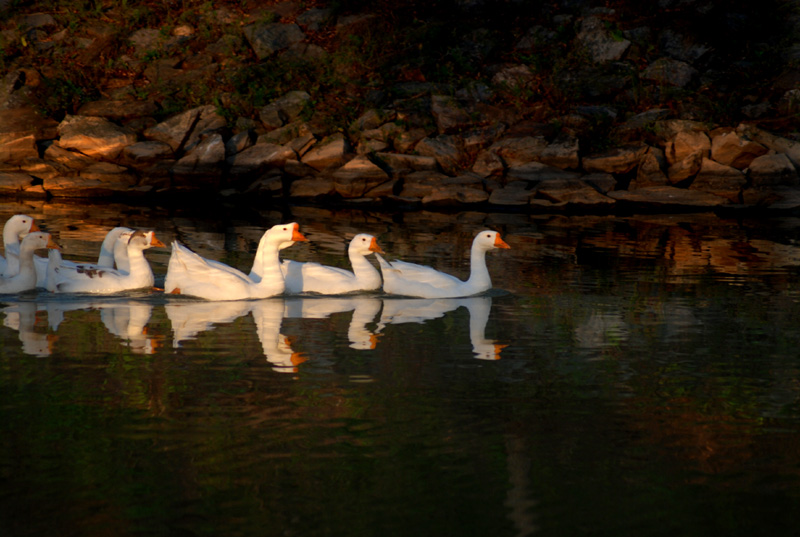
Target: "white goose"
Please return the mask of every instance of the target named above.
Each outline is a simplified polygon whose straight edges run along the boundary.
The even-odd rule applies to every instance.
[[[284,260],[281,267],[285,279],[286,293],[294,294],[305,293],[313,293],[329,295],[374,290],[381,288],[382,279],[379,272],[365,257],[373,253],[383,253],[374,236],[366,234],[358,234],[351,241],[348,248],[348,254],[353,272],[341,268],[323,265],[313,262],[302,262],[291,260]]]
[[[48,258],[34,257],[37,273],[37,286],[43,287],[52,292],[56,291],[56,278],[51,276],[52,272],[56,267],[61,266],[74,269],[79,266],[84,270],[115,268],[120,271],[130,272],[130,264],[128,258],[127,244],[133,229],[125,227],[115,227],[108,232],[103,240],[96,264],[85,263],[62,259],[60,253],[51,251]],[[122,234],[127,234],[127,239],[123,241],[117,241]]]
[[[176,241],[172,242],[172,252],[164,285],[166,293],[189,295],[209,300],[235,300],[271,297],[283,293],[285,288],[284,279],[280,269],[279,251],[283,243],[307,240],[299,231],[299,225],[295,223],[277,225],[267,230],[261,238],[251,274],[256,274],[258,277],[251,277],[234,268],[219,262],[205,259],[190,250]]]
[[[47,277],[55,293],[114,293],[131,290],[152,287],[154,283],[154,276],[149,263],[144,256],[144,250],[154,247],[166,247],[151,231],[125,231],[118,236],[117,243],[126,244],[128,271],[118,269],[79,265],[71,266],[60,262],[60,254],[50,254],[51,263]]]
[[[30,232],[40,231],[34,219],[28,215],[18,214],[9,218],[6,222],[3,229],[3,237],[5,253],[5,257],[0,256],[0,275],[7,277],[14,276],[19,270],[19,263],[20,241]]]
[[[20,246],[18,259],[19,261],[19,269],[16,274],[8,277],[4,277],[0,276],[0,293],[16,293],[33,289],[35,288],[37,283],[36,270],[34,264],[34,254],[35,250],[44,248],[59,249],[58,245],[54,243],[50,234],[41,231],[28,233],[23,239]]]
[[[475,295],[489,290],[492,284],[484,256],[487,251],[498,248],[507,249],[511,247],[504,242],[498,232],[486,230],[478,233],[473,242],[470,256],[471,271],[468,281],[463,281],[451,275],[436,270],[430,267],[401,261],[388,262],[376,253],[384,281],[383,288],[386,293],[413,297],[430,298],[455,298]]]

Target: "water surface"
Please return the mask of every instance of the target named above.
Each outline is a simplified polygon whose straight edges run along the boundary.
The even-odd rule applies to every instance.
[[[426,213],[393,214],[315,209],[187,211],[153,208],[8,203],[0,206],[0,221],[17,212],[29,213],[64,246],[64,258],[94,259],[106,230],[118,224],[154,229],[165,244],[176,238],[204,255],[248,270],[261,232],[277,222],[298,221],[311,242],[284,249],[283,256],[345,266],[345,245],[356,232],[374,233],[388,256],[428,264],[465,278],[471,239],[480,228],[497,228],[513,249],[488,254],[495,289],[481,297],[441,300],[402,299],[377,293],[338,297],[279,297],[257,301],[206,302],[145,291],[106,297],[55,295],[40,291],[0,299],[0,535],[380,535],[385,536],[500,535],[776,535],[798,527],[800,490],[800,335],[797,330],[800,219],[737,221],[704,214],[637,217]],[[168,248],[147,251],[159,284],[167,268]]]

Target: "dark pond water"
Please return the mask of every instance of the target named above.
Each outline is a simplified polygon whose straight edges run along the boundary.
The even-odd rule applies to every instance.
[[[108,297],[55,296],[42,292],[0,298],[0,536],[253,535],[363,536],[724,536],[784,535],[800,526],[800,218],[732,221],[707,214],[625,217],[339,212],[300,208],[282,212],[223,209],[172,210],[147,208],[3,204],[0,219],[26,211],[57,237],[67,259],[95,258],[105,231],[118,224],[154,229],[166,244],[176,237],[203,255],[247,268],[263,229],[281,221],[298,221],[311,242],[284,250],[284,257],[343,265],[345,244],[355,232],[373,233],[389,256],[429,264],[463,277],[473,233],[485,227],[497,228],[512,248],[487,257],[496,290],[483,297],[455,300],[407,300],[375,294],[333,298],[277,298],[251,302],[207,303],[144,292]],[[169,251],[147,251],[158,281],[163,281]]]

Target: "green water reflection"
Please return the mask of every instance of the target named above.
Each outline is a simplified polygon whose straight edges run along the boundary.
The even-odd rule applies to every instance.
[[[800,497],[800,353],[797,228],[793,218],[764,223],[730,222],[711,216],[676,215],[641,219],[502,215],[417,216],[345,215],[310,212],[293,216],[323,241],[295,255],[339,263],[346,232],[373,232],[388,253],[455,272],[465,269],[461,257],[475,226],[499,226],[513,250],[489,260],[497,291],[486,297],[438,304],[369,295],[343,299],[297,298],[210,305],[148,293],[100,299],[55,298],[44,293],[3,298],[0,358],[0,535],[416,535],[611,535],[775,535],[793,531],[800,521],[795,508]],[[179,236],[221,258],[247,265],[264,220],[216,222],[154,211],[136,217],[165,236]],[[74,251],[90,253],[114,218],[103,216],[90,240],[67,227],[74,213],[32,208],[52,231],[69,235]],[[165,269],[168,251],[148,254],[157,275]]]

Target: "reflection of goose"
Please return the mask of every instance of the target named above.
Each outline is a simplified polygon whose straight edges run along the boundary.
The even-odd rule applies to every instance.
[[[36,321],[37,305],[33,302],[21,302],[5,308],[2,310],[5,315],[3,325],[17,331],[19,339],[22,343],[22,351],[27,355],[39,357],[45,357],[51,355],[53,348],[53,343],[57,339],[54,334],[48,333],[37,332],[35,328]]]
[[[353,296],[349,297],[314,297],[304,298],[294,297],[286,299],[286,305],[285,318],[325,318],[335,313],[353,312],[348,331],[348,337],[351,348],[359,350],[370,350],[376,347],[378,336],[375,332],[368,329],[366,325],[374,321],[382,306],[382,302],[379,298],[364,296]]]
[[[382,280],[379,272],[365,257],[375,252],[383,253],[374,237],[367,234],[358,234],[351,241],[348,248],[348,255],[353,271],[343,269],[312,262],[302,262],[291,260],[284,260],[281,266],[285,279],[287,293],[296,294],[305,292],[328,295],[375,290],[381,287]]]
[[[492,299],[487,296],[453,299],[385,299],[383,309],[377,331],[382,331],[388,324],[421,323],[444,316],[448,312],[453,311],[462,306],[467,308],[470,314],[469,331],[471,344],[476,358],[495,360],[500,358],[500,351],[506,346],[485,338],[485,330],[491,309]]]
[[[274,370],[278,372],[291,373],[297,372],[297,366],[307,360],[302,354],[293,351],[289,339],[280,332],[285,309],[284,299],[280,298],[272,298],[270,299],[262,299],[251,303],[251,312],[256,325],[258,337],[261,343],[265,357],[272,365]]]
[[[12,276],[19,271],[19,256],[20,242],[29,232],[40,231],[34,219],[27,215],[19,214],[11,217],[6,221],[3,230],[3,237],[5,253],[5,257],[0,256],[0,275],[7,277]]]
[[[265,232],[260,241],[252,274],[257,271],[259,278],[249,276],[234,268],[219,262],[205,259],[190,250],[176,241],[172,245],[172,252],[165,281],[165,292],[169,293],[190,295],[209,300],[235,300],[270,297],[282,293],[285,288],[284,279],[280,269],[279,253],[282,243],[307,240],[299,231],[299,225],[295,223],[275,225]]]
[[[8,277],[0,277],[0,293],[15,293],[35,289],[37,282],[37,277],[34,262],[34,254],[35,250],[44,248],[55,249],[59,248],[53,241],[49,233],[39,232],[32,232],[24,237],[20,246],[19,257],[19,269],[17,273]]]
[[[116,240],[117,244],[122,243],[127,253],[128,270],[64,263],[58,253],[51,254],[49,261],[50,265],[47,272],[48,288],[58,293],[112,293],[152,287],[154,283],[154,276],[149,263],[144,256],[144,250],[154,247],[162,247],[166,246],[150,231],[122,231]]]
[[[436,270],[430,267],[401,261],[388,262],[376,253],[383,276],[384,282],[383,288],[385,292],[392,294],[425,298],[454,298],[472,296],[491,289],[491,279],[486,265],[485,256],[487,251],[498,248],[511,248],[502,239],[499,233],[486,230],[477,234],[472,244],[470,258],[471,270],[469,280],[463,281],[451,275]]]
[[[190,300],[182,301],[171,301],[165,305],[165,312],[171,323],[173,334],[173,345],[176,349],[181,346],[181,342],[195,339],[199,333],[212,329],[214,325],[231,323],[238,318],[247,314],[250,310],[250,304],[245,301],[228,301],[210,302]]]
[[[101,311],[101,320],[108,331],[112,334],[128,342],[129,347],[135,354],[152,354],[157,347],[156,343],[147,332],[147,325],[151,317],[152,309],[151,304],[130,301],[123,303],[104,303],[94,306]]]

